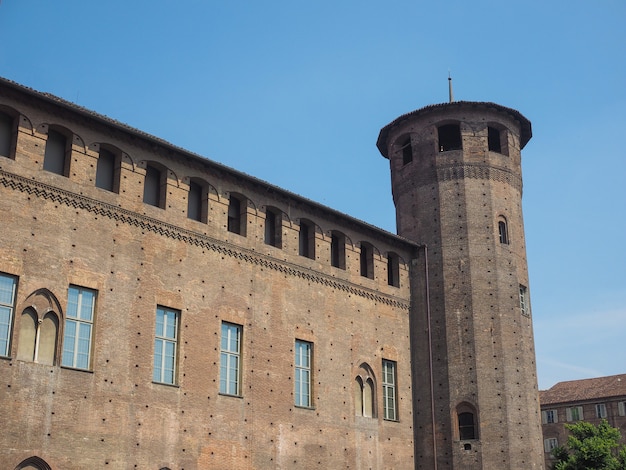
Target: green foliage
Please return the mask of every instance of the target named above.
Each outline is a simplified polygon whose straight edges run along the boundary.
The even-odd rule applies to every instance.
[[[619,443],[621,437],[619,430],[610,426],[605,419],[597,426],[583,421],[566,426],[570,433],[566,447],[559,447],[553,450],[553,455],[557,458],[557,462],[553,465],[553,470],[626,470],[626,446]]]

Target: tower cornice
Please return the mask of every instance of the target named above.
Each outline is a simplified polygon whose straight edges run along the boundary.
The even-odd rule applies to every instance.
[[[388,150],[389,152],[388,140],[390,132],[399,125],[410,119],[427,115],[431,113],[443,113],[447,114],[451,111],[455,111],[467,109],[492,109],[498,112],[506,114],[519,123],[520,127],[520,149],[523,149],[532,136],[532,129],[530,121],[518,111],[492,102],[455,101],[453,102],[429,105],[405,114],[399,117],[381,129],[376,146],[385,158],[389,158]]]

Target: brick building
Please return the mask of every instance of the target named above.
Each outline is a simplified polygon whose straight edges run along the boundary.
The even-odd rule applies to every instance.
[[[544,444],[544,450],[547,469],[555,460],[550,452],[556,447],[566,445],[569,433],[564,426],[582,420],[598,425],[602,419],[606,419],[610,425],[620,430],[623,442],[626,442],[626,374],[619,375],[579,380],[560,382],[549,389],[540,391],[540,398]]]
[[[452,103],[425,108],[400,118],[382,129],[377,146],[390,161],[399,237],[75,105],[2,79],[0,83],[0,215],[3,233],[0,243],[0,400],[5,431],[0,437],[0,461],[9,469],[155,468],[184,469],[227,468],[405,468],[514,469],[543,468],[521,205],[521,149],[530,137],[530,124],[519,112],[490,103]]]

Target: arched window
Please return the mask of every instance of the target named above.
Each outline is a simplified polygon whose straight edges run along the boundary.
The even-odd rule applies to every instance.
[[[438,127],[438,137],[439,151],[441,152],[453,150],[458,150],[462,149],[462,141],[460,129],[460,124],[447,124]]]
[[[229,199],[227,228],[229,232],[235,233],[246,237],[246,225],[247,201],[245,197],[237,194],[231,193]]]
[[[121,159],[121,152],[113,147],[101,145],[96,168],[96,179],[95,183],[96,187],[117,193],[119,192],[119,186]]]
[[[355,410],[356,416],[361,416],[371,418],[376,417],[376,407],[375,382],[373,373],[369,365],[364,363],[360,366],[358,374],[354,382]]]
[[[459,440],[473,440],[478,439],[478,428],[476,420],[476,412],[474,407],[468,403],[462,403],[457,408],[457,428]]]
[[[42,459],[36,456],[32,456],[24,460],[19,464],[15,468],[15,470],[51,470],[51,467]]]
[[[30,361],[48,365],[53,365],[57,364],[58,347],[59,343],[60,317],[61,310],[57,299],[46,289],[40,289],[29,295],[25,302],[25,307],[20,317],[17,356],[18,360]]]
[[[338,268],[342,269],[346,269],[345,260],[345,248],[346,238],[344,234],[340,232],[336,231],[332,231],[331,236],[331,265]]]
[[[192,178],[189,183],[188,202],[187,216],[191,219],[205,223],[207,223],[208,217],[208,184],[203,180],[196,178]]]
[[[315,225],[311,221],[304,219],[300,219],[299,246],[299,252],[300,256],[303,256],[311,259],[315,259]]]
[[[18,340],[18,347],[17,358],[21,360],[30,361],[34,361],[35,355],[35,342],[37,326],[37,316],[35,311],[29,308],[23,312],[20,318],[20,328]]]
[[[22,314],[20,320],[20,329],[18,351],[18,359],[35,362],[48,365],[54,365],[56,361],[56,353],[59,323],[57,315],[53,312],[48,312],[40,319],[32,308],[28,308]]]
[[[509,244],[508,228],[506,219],[504,217],[500,216],[498,219],[498,232],[499,240],[501,244]]]
[[[69,155],[71,151],[71,139],[67,132],[61,129],[51,128],[48,132],[44,156],[43,169],[50,172],[65,176],[69,176],[69,169],[70,159]]]

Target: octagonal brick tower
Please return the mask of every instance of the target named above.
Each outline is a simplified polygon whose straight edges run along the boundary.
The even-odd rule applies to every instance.
[[[461,101],[429,106],[399,117],[381,130],[377,145],[383,156],[389,158],[398,234],[423,245],[413,267],[411,321],[416,468],[432,470],[455,469],[463,470],[542,469],[544,464],[540,419],[522,208],[521,150],[531,137],[531,123],[519,112],[493,103]]]

